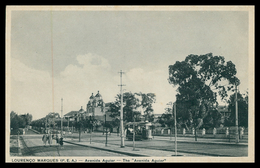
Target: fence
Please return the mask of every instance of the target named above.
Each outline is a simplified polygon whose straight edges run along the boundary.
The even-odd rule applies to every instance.
[[[235,138],[236,132],[236,127],[222,127],[220,128],[211,128],[207,129],[203,128],[202,129],[198,129],[196,133],[198,137],[206,137],[211,138],[209,137],[216,138],[226,138],[231,139]],[[175,134],[175,129],[159,127],[157,128],[155,128],[153,132],[153,135],[158,136],[168,136],[172,134]],[[177,131],[178,136],[193,136],[195,135],[195,131],[194,129],[190,129],[188,130],[184,128],[178,128]],[[239,131],[238,132],[241,140],[247,138],[248,134],[248,130],[247,128],[239,127]]]

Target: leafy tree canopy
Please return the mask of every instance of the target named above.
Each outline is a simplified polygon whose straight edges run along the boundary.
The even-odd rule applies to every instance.
[[[213,56],[212,53],[210,53],[203,55],[196,55],[190,54],[192,55],[187,56],[185,60],[180,62],[178,61],[173,65],[169,65],[169,78],[168,80],[170,84],[188,87],[194,84],[196,88],[190,88],[195,91],[199,92],[204,90],[207,91],[214,86],[215,90],[217,90],[223,100],[227,95],[227,91],[231,90],[235,84],[239,86],[239,80],[236,76],[236,69],[234,64],[230,61],[226,62],[223,56]],[[223,85],[221,81],[227,81],[229,85]],[[199,88],[201,90],[195,90]]]
[[[10,116],[10,127],[14,129],[23,128],[27,125],[29,125],[30,124],[32,119],[32,115],[28,113],[27,114],[19,115],[17,114],[13,111],[11,111]]]
[[[191,127],[197,129],[203,124],[203,120],[207,115],[216,114],[208,112],[212,110],[218,105],[217,100],[217,92],[223,101],[227,96],[227,92],[232,90],[235,84],[238,85],[240,80],[236,77],[236,70],[235,66],[231,61],[225,62],[224,57],[220,56],[213,56],[212,53],[203,55],[191,55],[187,56],[185,60],[180,62],[178,61],[173,65],[169,65],[169,76],[168,80],[170,84],[176,85],[178,86],[176,99],[177,105],[177,112],[181,114],[183,122],[186,126]]]
[[[248,93],[247,93],[243,95],[239,92],[237,93],[238,107],[238,124],[239,126],[248,127]],[[227,120],[228,121],[225,121],[226,126],[234,126],[235,124],[235,94],[232,94],[229,99],[228,102],[228,109],[231,113],[231,114]]]
[[[154,116],[153,115],[153,110],[152,105],[155,101],[155,94],[152,93],[144,94],[140,92],[141,93],[135,93],[127,92],[123,94],[123,108],[124,116],[123,114],[124,119],[123,120],[127,122],[131,122],[135,120],[136,121],[140,121],[141,119],[141,112],[139,111],[139,107],[143,108],[144,114],[147,120],[152,121]],[[111,112],[110,117],[115,118],[119,118],[120,114],[121,100],[121,96],[119,93],[116,97],[116,98],[115,102],[111,103],[110,106],[109,111]]]

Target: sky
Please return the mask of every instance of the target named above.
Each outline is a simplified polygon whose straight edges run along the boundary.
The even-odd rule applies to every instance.
[[[99,91],[105,103],[115,101],[115,96],[120,93],[120,76],[118,72],[121,70],[125,72],[123,76],[124,92],[156,93],[156,102],[153,106],[155,114],[162,114],[167,103],[175,100],[176,88],[168,83],[168,66],[173,64],[177,61],[182,61],[190,54],[202,55],[208,53],[219,56],[224,56],[226,61],[232,61],[237,67],[237,76],[240,80],[239,90],[244,94],[248,87],[248,12],[244,11],[51,11],[26,11],[18,10],[11,13],[11,106],[11,110],[19,114],[29,113],[33,115],[33,120],[45,117],[50,111],[61,112],[61,98],[63,98],[63,114],[73,111],[79,110],[81,106],[85,109],[91,93],[95,94]],[[52,80],[55,88],[52,91]]]

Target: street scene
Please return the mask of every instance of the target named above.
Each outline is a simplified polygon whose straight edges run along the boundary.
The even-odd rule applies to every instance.
[[[143,156],[147,157],[151,156],[166,157],[175,156],[174,141],[174,137],[170,138],[169,136],[155,136],[152,140],[136,141],[135,144],[135,148],[133,151],[133,141],[125,140],[125,148],[120,148],[120,137],[115,133],[108,135],[107,146],[106,145],[106,136],[102,132],[89,134],[87,133],[83,134],[81,138],[81,142],[79,142],[79,138],[77,134],[67,135],[65,133],[64,140],[64,144],[62,150],[60,145],[55,142],[50,145],[48,143],[44,147],[42,139],[42,134],[38,134],[33,131],[28,130],[25,134],[20,137],[21,151],[22,156],[112,156]],[[232,157],[247,156],[248,149],[247,140],[243,140],[240,144],[236,144],[222,139],[212,139],[202,138],[196,142],[190,137],[178,137],[178,156],[182,156],[197,157],[215,156]],[[92,139],[90,143],[90,135]]]
[[[249,30],[252,24],[254,7],[237,7],[235,11],[210,10],[205,8],[183,11],[178,7],[163,8],[141,7],[136,9],[124,7],[83,7],[80,11],[73,7],[69,11],[66,7],[56,8],[33,6],[22,10],[22,7],[7,7],[7,17],[10,21],[7,26],[8,51],[6,63],[9,67],[7,81],[8,106],[6,112],[6,160],[13,162],[23,162],[27,158],[39,158],[39,162],[45,161],[58,162],[70,157],[79,159],[71,162],[100,162],[99,158],[111,158],[102,162],[165,162],[180,158],[198,158],[204,161],[208,158],[238,159],[237,161],[252,160],[254,128],[254,111],[252,104],[254,97],[252,83],[253,65],[251,40],[252,34]],[[55,160],[43,160],[47,158]]]

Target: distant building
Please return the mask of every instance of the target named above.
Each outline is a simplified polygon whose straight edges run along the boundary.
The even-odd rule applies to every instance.
[[[105,113],[106,115],[106,120],[108,121],[112,121],[112,118],[108,115],[110,114],[108,111],[110,103],[104,103],[104,102],[101,95],[98,90],[98,93],[94,96],[92,92],[92,94],[89,98],[89,100],[86,106],[86,110],[84,110],[82,106],[79,111],[72,111],[64,115],[64,118],[70,121],[78,120],[81,118],[86,119],[84,118],[89,118],[90,116],[98,120],[104,121],[105,119]]]
[[[98,90],[98,92],[95,96],[94,98],[93,93],[92,94],[90,97],[88,102],[87,105],[86,111],[88,116],[99,116],[104,115],[104,111],[105,105],[102,98],[101,94],[99,92]]]
[[[70,121],[74,121],[74,117],[78,114],[79,111],[70,111],[70,112],[64,115],[64,118]]]

